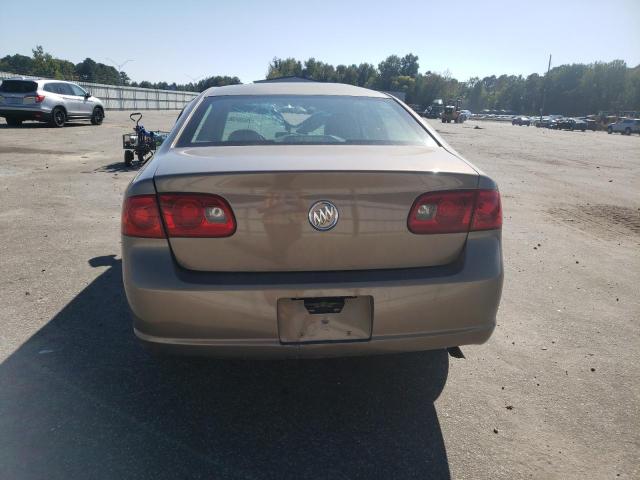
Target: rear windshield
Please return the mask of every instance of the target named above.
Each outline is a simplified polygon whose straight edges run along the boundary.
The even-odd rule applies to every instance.
[[[268,95],[264,96],[217,96],[205,98],[190,120],[178,142],[177,147],[240,145],[342,144],[368,145],[435,145],[434,141],[424,128],[402,107],[392,98],[336,96],[307,96]]]
[[[35,92],[37,89],[37,83],[32,81],[16,80],[4,80],[0,85],[0,92],[9,93],[26,93]]]

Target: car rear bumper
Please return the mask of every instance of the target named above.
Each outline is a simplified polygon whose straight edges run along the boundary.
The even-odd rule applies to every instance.
[[[161,350],[221,356],[317,357],[386,353],[434,349],[485,342],[493,331],[502,288],[503,272],[500,231],[470,233],[463,254],[455,264],[441,267],[350,272],[221,273],[203,273],[187,271],[177,266],[165,240],[123,237],[123,273],[125,289],[134,320],[134,331],[142,341]],[[373,298],[373,319],[371,337],[367,340],[308,343],[282,343],[278,325],[278,299],[367,295]]]
[[[0,108],[0,117],[7,117],[14,118],[18,120],[32,120],[45,121],[49,120],[51,112],[43,109],[37,108],[39,109],[25,107],[23,108],[16,107],[14,108],[6,108],[2,107],[4,108]]]

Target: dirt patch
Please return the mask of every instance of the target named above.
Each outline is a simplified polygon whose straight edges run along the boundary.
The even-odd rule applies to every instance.
[[[640,236],[640,208],[632,208],[613,205],[575,205],[577,206],[557,207],[551,208],[548,212],[556,219],[588,233],[608,239],[616,238],[620,235],[626,235],[630,232]]]

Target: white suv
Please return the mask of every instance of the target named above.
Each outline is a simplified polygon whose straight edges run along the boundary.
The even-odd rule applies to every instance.
[[[4,79],[0,85],[0,117],[4,117],[9,126],[19,126],[24,120],[32,120],[46,122],[56,127],[62,127],[70,119],[89,119],[93,125],[100,125],[104,118],[104,107],[101,101],[79,86],[73,83],[57,80],[32,80],[21,78]]]
[[[640,133],[640,119],[622,118],[616,122],[608,125],[607,130],[609,134],[616,132],[626,135],[630,135],[633,133]]]

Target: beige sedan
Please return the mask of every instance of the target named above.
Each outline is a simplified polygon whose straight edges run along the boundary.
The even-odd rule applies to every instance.
[[[264,83],[213,88],[204,92],[184,110],[168,139],[129,186],[124,199],[122,225],[124,284],[133,317],[135,334],[147,344],[166,350],[237,356],[329,356],[425,350],[486,342],[494,328],[503,280],[501,241],[502,212],[497,184],[454,151],[409,107],[387,94],[344,84],[301,83]]]

